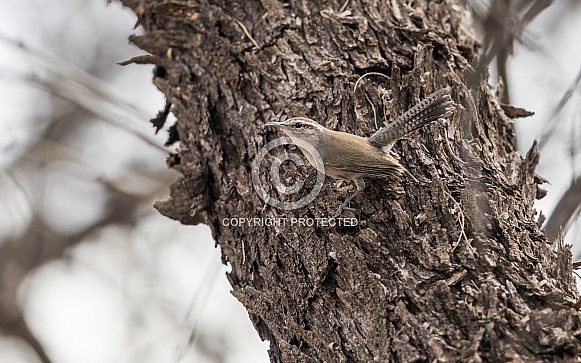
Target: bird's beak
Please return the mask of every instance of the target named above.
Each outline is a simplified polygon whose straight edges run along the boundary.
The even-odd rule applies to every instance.
[[[283,126],[284,123],[282,122],[268,122],[263,125],[268,126],[273,126],[278,127]]]

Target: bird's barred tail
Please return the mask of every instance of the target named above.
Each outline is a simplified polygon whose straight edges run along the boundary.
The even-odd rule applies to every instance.
[[[428,96],[387,126],[379,130],[369,138],[369,142],[378,147],[389,149],[396,140],[408,134],[441,118],[449,116],[453,113],[454,107],[454,103],[451,99],[448,93],[448,89],[444,88],[433,93]]]

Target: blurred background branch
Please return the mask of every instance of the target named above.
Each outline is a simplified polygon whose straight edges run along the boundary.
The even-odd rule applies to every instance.
[[[148,122],[166,103],[151,82],[151,66],[120,67],[117,63],[138,55],[138,50],[128,44],[127,38],[134,31],[135,17],[131,12],[98,0],[66,0],[57,4],[37,0],[7,5],[1,15],[0,48],[5,56],[0,62],[0,88],[3,111],[0,128],[0,362],[176,362],[181,354],[186,361],[211,362],[267,362],[266,349],[254,330],[243,307],[230,295],[219,253],[205,227],[188,228],[159,216],[152,206],[154,202],[167,197],[169,184],[177,177],[166,166],[165,160],[172,148],[164,147],[165,131],[155,135],[155,128]],[[192,331],[196,331],[194,343],[187,343]]]
[[[571,185],[563,194],[551,214],[545,225],[545,230],[550,240],[557,240],[560,228],[563,228],[566,234],[570,222],[579,215],[579,209],[581,206],[581,178],[579,175],[576,180]],[[580,256],[578,252],[574,257],[574,260],[579,260]]]

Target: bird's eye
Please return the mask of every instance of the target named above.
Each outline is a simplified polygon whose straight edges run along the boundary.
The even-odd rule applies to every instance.
[[[297,128],[302,128],[303,125],[299,123],[298,123],[294,125],[296,129]]]

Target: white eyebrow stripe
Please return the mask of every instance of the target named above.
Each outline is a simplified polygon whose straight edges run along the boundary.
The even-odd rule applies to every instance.
[[[304,120],[293,120],[292,123],[300,123],[314,127],[321,131],[324,129],[323,126],[319,125],[318,123],[306,121]]]

